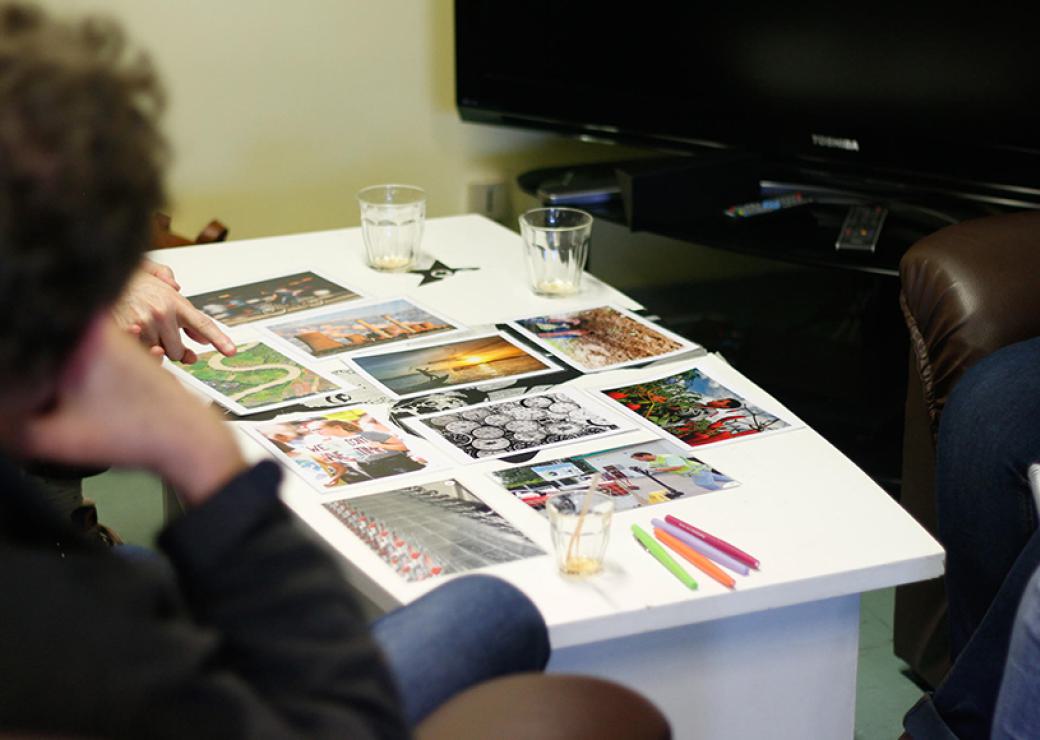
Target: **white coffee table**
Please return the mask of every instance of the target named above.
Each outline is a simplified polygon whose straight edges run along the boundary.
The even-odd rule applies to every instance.
[[[849,738],[853,737],[860,593],[942,575],[944,555],[940,545],[854,464],[809,427],[726,445],[697,448],[697,455],[743,483],[736,489],[617,514],[605,574],[573,582],[558,575],[548,555],[484,569],[515,584],[533,599],[546,617],[554,649],[550,670],[599,674],[636,688],[665,711],[677,738]],[[519,235],[481,217],[461,216],[428,221],[423,250],[450,268],[477,267],[421,286],[418,274],[378,274],[364,267],[361,230],[348,229],[160,251],[153,256],[172,267],[187,294],[310,269],[379,297],[407,295],[468,325],[488,324],[539,312],[613,302],[632,309],[639,304],[592,277],[583,295],[567,299],[540,299],[527,289]],[[689,591],[637,547],[627,530],[634,520],[649,530],[649,519],[671,513],[733,541],[762,560],[762,567],[730,591],[702,576],[698,591]],[[347,578],[384,609],[410,602],[438,582],[406,583],[321,507],[324,497],[290,472],[282,489],[285,502],[343,557]],[[548,550],[547,524],[539,515],[492,483],[485,474],[493,462],[451,470],[451,474]],[[719,357],[708,356],[702,365],[720,381],[750,382]],[[578,387],[630,381],[638,371],[622,370],[574,381]],[[552,451],[545,460],[604,446],[587,443]],[[645,431],[610,438],[610,446],[650,439]],[[782,407],[763,390],[753,386],[754,399],[775,409]],[[258,459],[266,453],[243,434],[247,454]],[[442,472],[408,479],[413,484],[449,477]],[[800,362],[797,356],[777,356],[776,362]]]

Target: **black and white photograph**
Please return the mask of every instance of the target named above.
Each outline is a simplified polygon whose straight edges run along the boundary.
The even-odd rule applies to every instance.
[[[460,410],[420,417],[407,421],[410,427],[464,461],[503,457],[630,430],[636,428],[618,415],[600,407],[598,403],[579,391],[567,389],[479,405]]]

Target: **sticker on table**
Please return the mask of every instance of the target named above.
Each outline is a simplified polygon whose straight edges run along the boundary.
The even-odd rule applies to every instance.
[[[399,398],[410,398],[448,389],[470,387],[492,382],[544,374],[560,370],[559,366],[533,353],[503,334],[495,333],[480,336],[373,354],[351,356],[349,362],[378,387]]]
[[[341,490],[348,486],[446,467],[446,461],[424,440],[404,433],[364,408],[350,408],[326,413],[259,423],[250,426],[249,430],[280,459],[285,462],[313,487],[322,492]]]
[[[216,351],[200,353],[197,363],[189,365],[166,363],[169,367],[233,413],[240,415],[260,412],[293,404],[303,399],[337,390],[344,386],[331,378],[305,367],[262,342],[251,342],[237,345],[235,356],[227,357]]]
[[[324,507],[406,581],[415,582],[442,575],[457,573],[545,554],[545,552],[456,480],[446,480],[325,503]]]
[[[747,437],[791,428],[792,424],[750,402],[697,368],[633,384],[600,391],[628,413],[633,414],[643,422],[668,434],[680,442],[689,446],[696,446]]]
[[[418,417],[407,422],[414,429],[444,448],[460,461],[467,462],[484,458],[498,458],[627,431],[634,428],[623,419],[602,408],[592,399],[577,391],[568,389],[554,392],[483,404],[456,411]]]
[[[518,331],[584,372],[594,372],[667,358],[699,348],[697,344],[676,335],[627,310],[612,306],[602,306],[593,308],[518,319],[511,323]]]
[[[235,286],[190,296],[188,300],[197,308],[224,325],[230,326],[283,316],[287,314],[360,298],[358,292],[308,271]]]
[[[398,343],[421,339],[459,330],[460,325],[403,297],[342,307],[294,320],[266,325],[264,329],[301,352],[316,358],[321,358]]]
[[[612,497],[617,512],[737,487],[740,483],[691,455],[687,448],[682,448],[669,441],[656,440],[528,465],[513,467],[493,472],[489,475],[501,486],[534,509],[543,512],[547,497],[553,494],[586,490],[594,475],[599,474],[598,490]]]

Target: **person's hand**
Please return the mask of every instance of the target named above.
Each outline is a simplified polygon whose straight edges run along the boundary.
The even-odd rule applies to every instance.
[[[159,263],[147,258],[142,258],[140,269],[145,272],[159,279],[169,285],[175,290],[179,292],[181,287],[174,274],[171,268],[166,265]]]
[[[197,309],[179,292],[179,285],[168,267],[147,260],[132,278],[112,311],[116,324],[136,337],[147,346],[152,354],[159,357],[165,354],[172,360],[190,364],[198,360],[196,353],[185,347],[180,334],[182,329],[192,339],[203,344],[211,344],[224,355],[230,356],[235,353],[234,343],[218,327],[214,321]]]
[[[107,319],[96,319],[60,378],[52,401],[23,424],[16,445],[22,455],[66,464],[141,467],[160,474],[175,487],[189,505],[200,503],[246,466],[231,432],[216,414],[149,358],[147,351]]]

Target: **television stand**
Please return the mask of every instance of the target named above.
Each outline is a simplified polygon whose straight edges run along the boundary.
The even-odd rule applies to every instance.
[[[897,277],[900,258],[913,243],[928,234],[964,219],[1005,212],[1014,209],[984,202],[957,199],[925,189],[867,180],[860,182],[846,173],[805,173],[766,165],[761,187],[763,197],[800,190],[816,202],[785,212],[741,220],[730,219],[719,213],[717,217],[645,229],[652,233],[686,242],[788,263]],[[633,161],[613,162],[536,169],[518,176],[518,186],[547,205],[549,198],[539,197],[539,191],[548,191],[559,206],[567,202],[590,212],[596,217],[623,226],[627,222],[614,170]],[[855,253],[835,250],[835,242],[850,204],[880,203],[890,210],[874,252]]]

